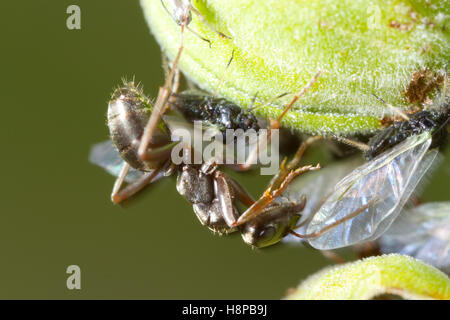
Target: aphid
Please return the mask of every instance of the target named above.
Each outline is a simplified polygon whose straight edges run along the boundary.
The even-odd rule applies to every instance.
[[[182,32],[184,32],[184,28],[188,29],[191,32],[203,40],[210,42],[209,40],[204,38],[199,35],[188,26],[192,20],[192,13],[196,14],[201,21],[220,36],[226,38],[230,38],[218,30],[208,23],[201,13],[194,7],[192,5],[190,0],[161,0],[161,4],[162,4],[164,8],[176,23],[182,28]],[[165,5],[165,1],[169,3],[169,4],[173,11],[169,11],[168,7]]]
[[[435,203],[427,203],[402,212],[398,218],[382,236],[377,241],[382,253],[398,253],[412,256],[436,267],[450,275],[450,202],[437,202]]]
[[[439,151],[430,148],[440,146],[445,141],[446,127],[449,121],[449,107],[445,93],[445,81],[441,103],[436,110],[424,111],[401,123],[396,123],[373,138],[365,149],[368,162],[354,170],[337,183],[329,195],[323,195],[325,199],[319,209],[310,216],[310,221],[305,228],[303,234],[292,232],[296,236],[306,240],[314,247],[321,250],[326,250],[338,248],[376,239],[383,234],[396,218],[424,175],[429,170]]]
[[[262,198],[264,201],[255,201],[237,182],[220,171],[212,158],[200,165],[183,164],[175,165],[170,159],[171,149],[180,142],[172,141],[171,130],[181,122],[190,124],[190,119],[180,111],[193,110],[192,105],[186,105],[175,102],[179,99],[186,101],[186,97],[182,95],[173,95],[165,116],[158,121],[152,134],[149,139],[149,146],[145,151],[145,158],[139,157],[139,150],[142,146],[142,139],[146,122],[151,117],[152,105],[140,88],[131,83],[127,83],[114,92],[108,107],[108,123],[112,141],[117,150],[116,156],[111,152],[110,144],[104,143],[95,146],[91,154],[91,161],[118,175],[111,197],[114,203],[118,203],[130,197],[156,179],[162,176],[178,172],[177,189],[192,205],[199,220],[213,231],[224,234],[239,230],[245,242],[256,247],[263,247],[277,243],[295,226],[305,201],[302,197],[299,201],[286,201],[278,198],[293,178],[308,171],[317,170],[318,166],[307,166],[298,168],[297,164],[308,143],[304,143],[294,159],[287,166],[283,166],[279,174],[272,182]],[[207,120],[226,125],[248,128],[256,126],[256,117],[221,99],[198,97],[192,101],[207,101],[204,111],[212,111],[212,117],[204,116]],[[237,201],[250,208],[244,212],[258,212],[258,217],[244,224],[237,226],[236,221],[241,215],[236,205]],[[297,94],[279,118],[268,129],[277,128],[282,117],[295,101],[311,87],[318,77],[318,72],[301,92]],[[125,188],[121,190],[121,184],[127,179],[131,183]],[[119,156],[122,160],[122,169],[117,169]],[[128,179],[130,170],[136,179]],[[233,114],[231,122],[226,119]]]

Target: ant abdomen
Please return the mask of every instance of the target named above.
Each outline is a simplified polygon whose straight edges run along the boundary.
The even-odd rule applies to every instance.
[[[143,161],[138,157],[138,150],[144,129],[152,111],[152,107],[148,98],[144,95],[139,87],[135,86],[133,82],[129,82],[114,91],[108,106],[107,118],[111,139],[122,157],[129,165],[135,169],[143,171],[151,171],[154,167],[154,163]],[[160,129],[157,129],[152,140],[152,145],[163,145],[170,141],[168,136]]]

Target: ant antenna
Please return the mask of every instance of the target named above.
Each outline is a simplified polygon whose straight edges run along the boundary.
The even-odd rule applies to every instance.
[[[247,110],[246,109],[244,113],[247,114],[251,112],[251,111],[255,109],[255,106],[254,105],[257,98],[257,96],[259,92],[256,92],[252,99],[250,107]]]
[[[432,133],[432,137],[433,137],[441,130],[448,125],[450,121],[450,117],[446,119],[443,124],[433,131],[435,132]],[[448,113],[448,108],[447,111]]]
[[[287,95],[292,94],[289,92],[285,92],[287,93],[284,93],[269,99],[264,102],[264,103],[254,106],[254,103],[256,99],[258,93],[256,94],[255,95],[252,101],[251,107],[246,110],[245,113],[249,113],[259,108],[267,105],[273,102],[274,101],[279,99]]]
[[[223,71],[218,83],[214,92],[213,97],[217,97],[216,96],[218,92],[218,91],[222,84],[226,74],[226,72],[228,69],[231,63],[234,58],[234,54],[235,50],[233,49],[231,57],[228,62],[226,67],[224,71]]]
[[[333,134],[332,137],[339,142],[343,143],[358,149],[364,152],[366,152],[370,150],[370,147],[366,144],[353,140],[343,137],[338,136]]]
[[[410,119],[407,115],[398,108],[397,108],[390,104],[384,101],[384,100],[373,93],[371,94],[379,101],[387,106],[398,115],[404,119],[404,120],[409,121]]]
[[[446,97],[447,83],[448,75],[447,71],[447,67],[448,65],[446,63],[444,70],[444,78],[442,91],[441,96],[441,106],[444,102]]]

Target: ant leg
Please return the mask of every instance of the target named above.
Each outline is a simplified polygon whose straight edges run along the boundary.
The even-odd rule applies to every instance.
[[[145,187],[150,184],[161,171],[166,164],[166,162],[151,172],[146,173],[141,177],[126,187],[122,190],[119,189],[130,167],[127,163],[125,163],[117,180],[114,187],[111,197],[113,203],[117,204],[129,198]],[[121,174],[126,171],[125,175]]]
[[[164,72],[165,78],[166,79],[168,79],[170,74],[171,69],[174,69],[169,67],[169,62],[166,55],[163,52],[162,55],[162,67]],[[174,73],[172,88],[172,90],[171,91],[176,93],[178,90],[180,82],[180,72],[177,67]],[[172,96],[169,98],[173,98]]]
[[[281,196],[284,191],[292,180],[296,177],[307,172],[321,169],[319,164],[315,166],[308,165],[289,172],[282,181],[278,181],[278,178],[276,181],[278,185],[271,184],[260,198],[240,216],[237,222],[232,226],[238,226],[243,224],[249,221],[262,212],[262,210],[272,203],[277,197]],[[285,159],[282,164],[282,167],[284,167]]]
[[[230,39],[232,38],[228,36],[217,30],[217,29],[207,22],[203,15],[195,8],[191,5],[191,11],[195,14],[196,14],[199,19],[207,26],[212,30],[217,33],[220,37]]]
[[[129,171],[130,167],[130,165],[126,162],[124,162],[117,178],[114,184],[111,196],[111,200],[115,203],[116,203],[115,198],[119,191]]]
[[[180,141],[174,141],[176,142],[169,143],[163,146],[157,148],[153,148],[146,151],[145,155],[145,159],[148,161],[154,161],[163,160],[169,158],[170,154],[171,154],[172,150]]]
[[[181,29],[181,42],[179,50],[177,55],[172,65],[172,68],[164,84],[164,86],[159,88],[158,96],[151,115],[144,130],[144,131],[138,151],[138,155],[142,160],[146,160],[146,150],[147,150],[152,138],[154,130],[155,130],[159,120],[163,113],[168,100],[170,95],[170,89],[177,69],[177,65],[184,47],[184,27],[182,24]]]
[[[292,107],[298,99],[302,96],[312,87],[319,77],[322,72],[320,69],[301,90],[301,91],[297,93],[291,101],[284,109],[280,116],[275,120],[270,119],[271,124],[270,125],[267,132],[267,139],[261,139],[258,144],[251,152],[245,163],[239,167],[242,171],[247,170],[252,166],[250,165],[256,160],[257,156],[270,142],[272,135],[272,130],[279,128],[281,121],[286,114]],[[284,96],[284,94],[280,96]]]
[[[237,199],[243,204],[248,207],[252,206],[255,202],[253,198],[241,184],[237,181],[231,177],[227,176],[227,178],[232,186],[235,194],[236,199]]]
[[[173,83],[172,88],[172,92],[177,93],[179,88],[180,82],[180,72],[178,68],[175,70]]]
[[[331,136],[337,141],[343,143],[360,150],[364,152],[366,152],[370,150],[370,146],[364,143],[363,143],[353,140],[347,138],[334,135]]]
[[[229,227],[231,227],[235,224],[236,220],[234,213],[233,196],[232,198],[233,192],[233,188],[223,173],[219,171],[215,171],[214,182],[215,192],[219,201],[224,220]]]
[[[310,137],[302,143],[291,161],[286,166],[286,159],[284,159],[277,174],[273,177],[268,187],[262,196],[240,216],[240,217],[235,225],[240,225],[250,220],[257,215],[276,198],[280,196],[294,178],[306,172],[320,169],[320,164],[311,167],[311,165],[295,169],[298,165],[303,154],[308,146],[317,140],[323,138],[320,136],[313,137]]]

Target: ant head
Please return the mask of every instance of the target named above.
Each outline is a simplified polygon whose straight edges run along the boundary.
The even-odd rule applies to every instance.
[[[290,202],[286,203],[275,203],[267,208],[259,215],[243,225],[241,230],[243,240],[254,247],[259,248],[266,247],[277,243],[283,239],[292,229],[294,229],[300,217],[299,213],[304,207],[306,202],[303,197],[301,203],[294,203]]]

